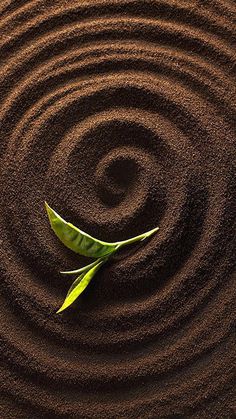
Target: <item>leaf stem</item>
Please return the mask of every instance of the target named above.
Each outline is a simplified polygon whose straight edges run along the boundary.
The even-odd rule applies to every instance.
[[[100,259],[97,259],[93,262],[90,264],[75,270],[69,271],[60,271],[61,274],[69,275],[73,274],[77,274],[81,273],[90,269],[94,266],[99,262],[103,259],[102,258],[98,258]]]

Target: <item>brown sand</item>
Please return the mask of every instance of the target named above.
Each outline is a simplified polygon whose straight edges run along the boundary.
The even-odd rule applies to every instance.
[[[230,418],[234,416],[235,305],[234,247],[235,147],[235,65],[234,44],[236,4],[233,0],[161,0],[157,1],[127,0],[55,0],[0,0],[1,21],[1,189],[0,220],[1,238],[1,333],[2,339],[1,418],[122,418]],[[131,247],[119,255],[100,272],[75,306],[63,316],[55,315],[68,289],[71,278],[62,278],[58,270],[78,268],[83,261],[60,244],[50,229],[43,205],[44,199],[64,217],[99,238],[112,241],[128,238],[159,225],[161,230],[145,244]]]

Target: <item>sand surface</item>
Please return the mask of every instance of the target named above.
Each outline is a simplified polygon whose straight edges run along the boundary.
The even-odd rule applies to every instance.
[[[129,0],[54,0],[0,0],[0,94],[1,98],[0,167],[1,182],[0,195],[1,357],[2,361],[0,419],[75,418],[81,419],[234,418],[235,410],[234,366],[235,362],[235,253],[235,111],[236,107],[235,74],[235,33],[236,3],[231,0],[161,0],[157,1]],[[44,199],[66,219],[98,238],[109,241],[123,240],[158,226],[160,231],[146,243],[129,247],[102,268],[78,302],[64,315],[54,314],[63,301],[73,278],[59,275],[59,270],[74,269],[87,262],[63,246],[50,229],[44,206]]]

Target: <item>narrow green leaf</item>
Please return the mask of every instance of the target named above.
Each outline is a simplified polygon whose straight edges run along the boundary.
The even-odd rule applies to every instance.
[[[72,224],[67,222],[61,217],[45,202],[47,212],[52,229],[65,246],[69,248],[73,251],[82,255],[89,257],[99,258],[114,252],[116,249],[116,245],[111,243],[104,242],[100,240],[94,238],[76,227]]]
[[[60,271],[61,274],[71,275],[78,274],[84,272],[86,272],[94,266],[100,261],[103,259],[101,258],[97,259],[95,261],[90,264],[80,268],[76,270],[68,271]]]
[[[82,273],[74,282],[71,287],[61,308],[56,312],[59,313],[63,311],[69,307],[79,296],[85,289],[88,285],[100,267],[104,264],[107,259],[104,259],[98,263],[91,269],[86,273]]]

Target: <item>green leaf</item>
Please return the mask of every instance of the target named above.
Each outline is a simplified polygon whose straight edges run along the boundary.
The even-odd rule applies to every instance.
[[[157,231],[160,227],[157,227],[149,231],[142,234],[126,240],[112,243],[102,241],[95,238],[84,232],[72,224],[67,222],[60,216],[45,202],[47,212],[52,229],[65,246],[69,248],[75,252],[87,257],[99,258],[107,256],[112,254],[120,248],[126,245],[139,241],[141,241],[149,237]]]
[[[82,273],[74,282],[69,290],[65,300],[63,304],[59,310],[56,312],[59,313],[63,311],[69,307],[70,305],[74,303],[74,302],[85,289],[89,284],[92,279],[100,267],[105,263],[106,259],[104,259],[96,264],[95,266],[86,273]]]
[[[94,238],[73,225],[73,224],[67,222],[61,217],[45,202],[47,212],[52,229],[65,246],[69,248],[73,251],[81,255],[89,257],[98,258],[102,257],[114,252],[116,249],[116,244],[107,243],[100,240]]]

